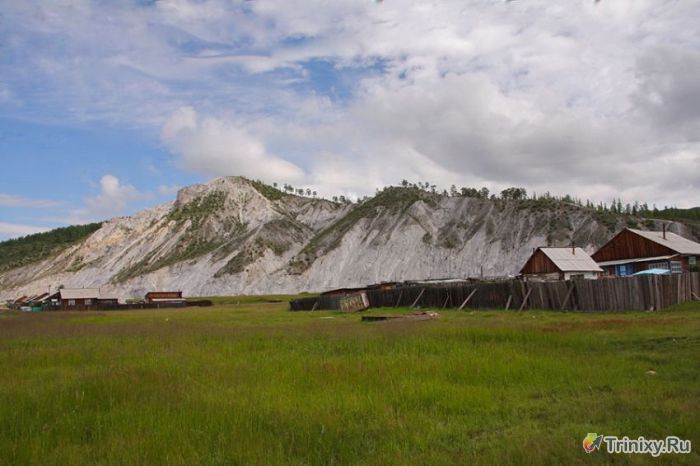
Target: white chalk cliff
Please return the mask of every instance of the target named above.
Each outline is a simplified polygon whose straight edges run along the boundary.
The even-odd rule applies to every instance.
[[[335,287],[358,286],[380,281],[456,277],[499,276],[516,274],[535,246],[567,246],[573,241],[590,252],[626,225],[622,218],[601,220],[591,210],[559,202],[507,201],[443,196],[412,188],[389,188],[360,204],[342,204],[283,193],[270,187],[238,177],[227,177],[180,190],[175,201],[126,217],[109,220],[90,236],[45,260],[0,273],[0,299],[7,299],[59,287],[98,287],[123,297],[141,297],[149,290],[183,290],[186,296],[282,293],[321,291]],[[671,230],[689,236],[683,224],[672,223]]]

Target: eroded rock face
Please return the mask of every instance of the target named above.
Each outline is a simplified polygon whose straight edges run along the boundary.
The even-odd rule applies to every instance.
[[[288,195],[240,177],[224,177],[180,190],[175,201],[127,217],[111,219],[85,240],[47,260],[0,274],[0,300],[36,293],[59,287],[98,287],[122,297],[141,297],[148,291],[158,289],[179,289],[189,296],[279,293],[323,290],[336,287],[359,286],[379,281],[451,277],[515,275],[535,246],[568,246],[572,241],[591,252],[625,226],[620,219],[602,224],[586,209],[561,204],[548,206],[435,195],[405,188],[390,188],[361,205],[348,205]],[[690,237],[682,224],[673,224],[671,230]]]

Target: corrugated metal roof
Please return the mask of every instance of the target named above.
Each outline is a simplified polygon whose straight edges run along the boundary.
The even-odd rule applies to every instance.
[[[632,259],[625,259],[599,262],[598,264],[601,266],[619,265],[623,264],[643,262],[667,260],[673,258],[677,256],[677,254],[672,255],[660,256],[652,257],[648,257]]]
[[[98,299],[100,296],[100,290],[87,288],[81,289],[64,289],[66,288],[60,290],[60,297],[62,300],[69,299]]]
[[[575,248],[575,254],[570,246],[565,248],[539,248],[562,272],[575,272],[579,271],[584,272],[589,271],[604,272],[596,263],[582,248]]]
[[[700,255],[700,243],[695,242],[671,232],[666,231],[666,238],[663,237],[663,232],[655,231],[646,231],[633,229],[629,229],[630,231],[656,243],[667,247],[680,254],[689,255]]]

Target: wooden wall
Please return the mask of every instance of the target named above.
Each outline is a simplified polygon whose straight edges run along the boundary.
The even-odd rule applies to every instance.
[[[552,261],[541,249],[537,249],[530,257],[521,271],[522,274],[535,274],[556,273],[560,272],[559,268]]]
[[[602,262],[625,259],[651,257],[655,257],[675,254],[675,252],[668,248],[627,230],[623,230],[591,256],[597,262]]]
[[[642,310],[659,309],[693,300],[693,293],[700,297],[700,272],[659,276],[643,276],[586,280],[543,282],[526,282],[515,280],[487,283],[465,284],[450,286],[419,286],[401,287],[390,290],[367,291],[370,307],[401,307],[410,306],[436,308],[458,308],[464,304],[464,308],[479,309],[540,309],[563,310],[601,311]],[[290,302],[290,310],[339,309],[340,297],[306,298]]]

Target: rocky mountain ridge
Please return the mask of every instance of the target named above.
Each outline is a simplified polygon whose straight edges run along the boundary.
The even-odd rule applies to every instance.
[[[590,251],[604,243],[614,232],[626,226],[647,229],[659,229],[662,222],[615,215],[601,215],[594,210],[560,202],[524,200],[512,201],[446,196],[412,187],[389,187],[357,205],[290,195],[265,184],[239,177],[224,177],[180,190],[175,200],[131,216],[112,219],[85,239],[41,261],[0,273],[0,298],[4,299],[64,287],[99,287],[123,297],[142,297],[148,290],[181,289],[187,296],[198,296],[300,292],[361,285],[379,281],[454,277],[515,275],[534,248],[540,246],[567,246],[573,242]],[[665,222],[671,231],[692,238],[690,230],[679,222]]]

